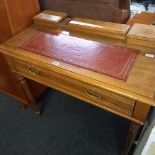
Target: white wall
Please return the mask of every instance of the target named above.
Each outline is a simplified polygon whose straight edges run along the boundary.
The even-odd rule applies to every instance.
[[[148,140],[147,139],[146,145],[145,145],[141,155],[155,155],[155,127],[153,128]]]

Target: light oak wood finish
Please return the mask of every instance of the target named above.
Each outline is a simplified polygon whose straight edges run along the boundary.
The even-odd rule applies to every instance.
[[[13,0],[15,1],[9,0],[1,0],[0,3],[0,43],[4,42],[6,40],[12,36],[18,33],[27,27],[32,24],[32,17],[38,13],[40,12],[40,10],[38,0],[27,0],[23,2],[23,0]],[[6,93],[6,94],[11,96],[20,101],[24,107],[28,105],[29,103],[28,99],[27,98],[23,92],[21,87],[16,78],[14,74],[11,73],[8,65],[3,55],[4,54],[0,54],[0,92]],[[28,83],[32,92],[34,99],[35,99],[47,88],[33,81],[27,80]]]
[[[67,81],[67,77],[73,81],[78,81],[83,84],[91,88],[103,93],[104,91],[109,92],[112,94],[116,94],[117,97],[121,98],[120,95],[123,98],[122,104],[124,104],[130,114],[125,116],[129,118],[133,107],[137,105],[137,101],[150,105],[155,106],[154,91],[155,93],[155,85],[154,81],[155,75],[154,69],[155,63],[154,59],[149,58],[139,55],[131,72],[127,81],[126,82],[119,80],[103,75],[84,69],[71,65],[61,62],[58,67],[51,64],[55,60],[23,50],[18,47],[27,40],[31,37],[39,32],[35,27],[33,27],[28,29],[22,33],[11,39],[1,46],[1,52],[11,57],[11,62],[14,66],[13,70],[16,72],[20,72],[21,74],[34,80],[36,78],[38,82],[42,83],[46,81],[45,85],[51,85],[50,81],[53,81],[49,78],[52,78],[51,72],[53,76],[57,76],[63,78]],[[35,70],[31,70],[32,72],[38,71],[35,76],[29,71],[29,67],[35,68]],[[135,120],[142,124],[143,124],[143,121],[139,120],[130,117],[133,120]],[[124,113],[116,112],[118,114],[124,116]],[[127,106],[123,101],[127,101],[128,101]],[[58,82],[60,85],[61,78]],[[122,108],[121,103],[120,104],[120,108]],[[65,81],[64,84],[68,84]],[[109,99],[108,102],[112,102]],[[81,90],[81,87],[78,89]],[[128,103],[129,107],[127,108]],[[77,89],[77,87],[74,88]]]
[[[155,48],[155,27],[151,25],[139,24],[134,24],[134,25],[131,29],[127,35],[127,42],[130,44],[132,44],[144,46],[151,47]]]
[[[123,81],[119,80],[84,69],[65,63],[59,62],[59,66],[53,65],[54,59],[49,58],[23,50],[18,47],[33,36],[37,34],[42,31],[42,28],[37,26],[33,26],[28,29],[24,31],[20,34],[14,37],[0,46],[0,52],[4,53],[11,68],[14,73],[19,75],[24,78],[28,78],[68,94],[92,104],[115,114],[123,117],[132,121],[129,131],[127,138],[126,147],[124,154],[128,154],[140,126],[144,124],[148,114],[151,106],[155,106],[155,79],[155,63],[154,59],[145,57],[142,53],[139,55],[131,72],[127,81]],[[100,37],[84,36],[80,35],[76,34],[71,34],[72,35],[89,39],[101,42],[104,42],[125,47],[132,47],[126,43],[107,39],[102,39],[102,41]],[[70,34],[66,32],[58,30],[54,30],[54,32],[61,33],[68,35]],[[43,31],[48,33],[52,32],[51,29],[47,29],[43,28]],[[141,50],[141,47],[137,46],[135,47]],[[25,91],[28,91],[24,88],[24,93]],[[30,93],[30,89],[28,92]]]
[[[155,20],[155,13],[147,12],[139,12],[141,13],[136,13],[132,18],[128,20],[127,24],[131,26],[132,26],[136,23],[144,24],[148,25],[152,25],[152,24]]]
[[[44,11],[37,15],[33,17],[33,20],[35,24],[41,25],[53,28],[58,28],[60,22],[66,17],[67,17],[67,13],[58,12],[45,10],[46,11]]]
[[[91,40],[105,43],[119,46],[124,47],[126,47],[136,49],[141,51],[140,54],[140,55],[151,54],[155,54],[155,48],[153,47],[148,46],[144,46],[132,44],[127,43],[127,41],[126,41],[121,40],[116,38],[104,37],[98,33],[99,34],[93,33],[95,34],[91,33],[84,32],[78,31],[79,32],[75,31],[70,31],[65,28],[62,27],[64,27],[63,25],[67,23],[71,20],[70,18],[66,18],[61,24],[61,29],[63,34],[68,34],[72,36],[76,36],[80,38],[88,39],[88,41],[91,37]],[[39,30],[44,31],[44,28],[42,27],[35,27]],[[50,34],[51,30],[50,30],[45,30],[48,31]],[[127,40],[127,36],[126,35],[126,40]]]
[[[17,72],[19,72],[26,77],[31,77],[32,79],[39,78],[37,79],[42,79],[45,81],[49,81],[50,85],[49,86],[62,91],[63,93],[66,88],[69,92],[69,90],[73,93],[72,96],[76,96],[77,97],[80,95],[82,99],[91,102],[92,99],[97,105],[107,107],[114,110],[119,111],[130,116],[132,115],[133,109],[135,105],[135,100],[130,99],[126,97],[121,96],[114,93],[112,93],[102,89],[97,89],[97,88],[81,82],[67,77],[66,76],[64,77],[56,73],[49,70],[46,70],[40,66],[35,65],[31,63],[25,62],[27,61],[22,62],[18,60],[13,60],[12,62]],[[103,102],[103,104],[102,104],[99,102]]]
[[[127,36],[130,31],[131,27],[130,28],[128,32],[126,33],[125,38],[123,40],[117,36],[115,38],[114,34],[113,36],[104,34],[104,36],[99,32],[96,30],[92,31],[85,29],[87,30],[81,30],[80,26],[78,30],[75,25],[70,26],[73,27],[73,31],[71,28],[68,28],[68,23],[73,19],[71,18],[66,18],[66,19],[62,21],[59,25],[59,26],[64,33],[69,33],[64,31],[65,30],[69,31],[70,35],[76,36],[81,38],[90,39],[91,36],[91,40],[102,42],[109,44],[111,44],[126,47],[140,50],[142,55],[149,54],[155,54],[155,47],[153,46],[147,46],[146,42],[143,44],[136,44],[138,43],[129,44],[127,41]],[[91,20],[92,24],[96,25],[96,21],[95,20]],[[151,28],[149,27],[148,27],[149,29]],[[136,42],[136,41],[137,40],[133,41]],[[145,33],[144,31],[144,33],[143,36]],[[41,29],[43,29],[42,27]]]
[[[65,22],[65,25],[62,25],[65,29],[74,31],[86,33],[90,33],[98,35],[104,37],[119,39],[125,41],[126,37],[126,35],[130,27],[129,25],[123,24],[114,23],[108,22],[99,21],[87,19],[79,18],[74,18],[66,24]]]
[[[136,105],[133,113],[133,117],[137,118],[143,122],[145,122],[146,119],[149,112],[151,108],[152,107],[148,105],[141,102],[136,102]]]

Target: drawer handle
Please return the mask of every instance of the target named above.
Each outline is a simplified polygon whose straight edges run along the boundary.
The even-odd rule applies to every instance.
[[[96,99],[102,99],[102,97],[101,93],[97,92],[93,90],[86,90],[86,93],[87,95]]]
[[[28,70],[31,74],[35,75],[39,75],[40,74],[39,70],[33,67],[29,67]]]

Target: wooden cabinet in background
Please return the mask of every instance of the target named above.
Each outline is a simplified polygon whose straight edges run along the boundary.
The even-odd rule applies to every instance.
[[[5,41],[3,40],[7,39],[13,35],[17,34],[18,33],[24,29],[28,26],[32,24],[32,22],[31,18],[38,13],[40,9],[39,5],[38,0],[28,0],[22,1],[24,0],[0,0],[0,41]]]
[[[38,0],[24,0],[26,1],[20,0],[0,0],[0,44],[14,35],[20,32],[24,29],[32,24],[32,17],[37,14],[40,10],[40,6],[39,5]],[[3,92],[17,99],[23,103],[24,105],[29,104],[29,102],[22,90],[21,87],[16,79],[12,73],[11,73],[4,57],[1,53],[0,56],[0,92]],[[46,87],[37,83],[32,81],[28,81],[29,85],[29,86],[33,92],[33,95],[34,99],[38,97],[46,88]]]

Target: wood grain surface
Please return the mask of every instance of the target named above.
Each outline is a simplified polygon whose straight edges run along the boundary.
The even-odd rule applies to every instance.
[[[85,69],[69,64],[59,61],[57,66],[56,60],[37,54],[29,52],[20,48],[19,47],[27,40],[28,40],[35,35],[41,32],[41,29],[36,26],[33,26],[15,37],[6,42],[5,44],[1,45],[0,50],[2,52],[9,57],[14,65],[14,71],[26,77],[48,86],[54,88],[88,102],[121,116],[136,122],[140,124],[143,124],[148,112],[147,110],[144,118],[141,118],[137,112],[137,116],[134,112],[136,106],[136,111],[139,111],[145,106],[138,106],[137,102],[143,103],[144,105],[148,105],[148,109],[151,106],[155,106],[154,92],[155,90],[155,74],[154,69],[155,63],[154,59],[146,57],[140,54],[137,59],[127,81],[123,81],[116,79]],[[111,95],[114,94],[117,96],[114,100],[111,97],[110,101],[103,92],[109,92]],[[77,86],[75,83],[82,83],[82,86],[86,85],[86,87]],[[90,37],[89,40],[97,40],[97,39]],[[65,33],[59,30],[55,33]],[[126,46],[126,43],[122,43],[121,42],[122,46]],[[116,103],[117,98],[122,100]],[[128,99],[126,103],[128,103],[127,105],[125,104],[126,98]],[[59,77],[64,78],[59,80]],[[47,28],[47,34],[49,31]],[[70,35],[67,32],[66,35]],[[79,87],[79,93],[77,92]],[[103,95],[103,101],[101,98]],[[69,79],[68,82],[66,80]],[[84,89],[89,88],[91,89]]]
[[[32,24],[32,17],[40,11],[38,0],[28,0],[24,1],[20,0],[13,0],[15,1],[9,0],[0,0],[0,43],[4,42],[15,34],[18,33],[27,27]],[[6,93],[8,95],[13,97],[21,102],[24,107],[29,104],[29,102],[21,88],[21,87],[14,74],[12,74],[3,54],[1,52],[0,55],[0,92]],[[35,100],[46,88],[46,87],[37,83],[29,80],[27,81],[32,91],[32,93]]]
[[[132,26],[136,23],[144,24],[148,25],[152,25],[152,24],[155,20],[155,13],[147,12],[139,12],[141,13],[136,13],[132,18],[128,20],[127,24]]]
[[[91,33],[101,35],[104,37],[116,38],[121,40],[125,40],[125,37],[130,27],[129,25],[123,24],[114,23],[108,22],[99,21],[87,19],[79,18],[73,18],[70,22],[62,27],[66,28],[68,30],[76,31],[80,32],[80,31],[84,33]]]
[[[59,12],[52,11],[46,10],[37,15],[33,17],[33,20],[35,24],[41,25],[54,28],[54,27],[56,28],[58,27],[60,22],[66,17],[67,17],[67,13]]]
[[[154,47],[155,49],[155,27],[152,25],[138,24],[134,24],[133,26],[127,35],[127,42],[133,44],[144,46]]]

